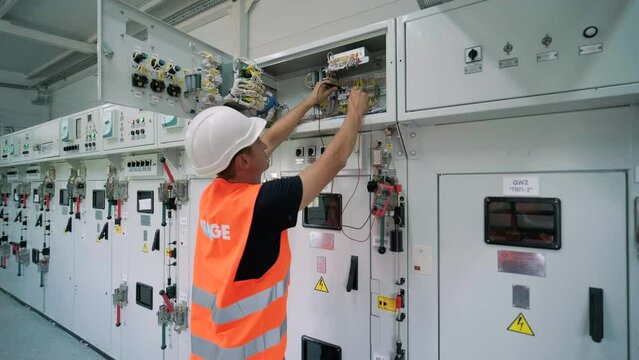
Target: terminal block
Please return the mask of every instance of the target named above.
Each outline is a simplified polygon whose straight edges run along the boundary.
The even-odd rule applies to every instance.
[[[19,196],[20,202],[22,208],[26,208],[28,197],[30,196],[31,192],[31,183],[29,182],[23,182],[18,185],[16,191],[17,189],[17,195]]]
[[[175,306],[175,310],[173,318],[175,324],[174,329],[179,333],[183,331],[188,328],[189,308],[187,302],[182,301]]]
[[[174,310],[170,301],[169,303],[161,305],[157,313],[158,319],[158,323],[162,328],[162,343],[161,348],[162,350],[166,349],[166,330],[167,326],[170,326],[173,322]]]
[[[116,205],[116,212],[115,225],[121,225],[121,211],[122,203],[128,199],[128,181],[120,181],[117,176],[117,171],[115,167],[111,165],[109,168],[109,173],[107,181],[105,185],[106,195],[108,202],[108,211],[107,218],[109,221],[112,217],[112,207]]]
[[[17,258],[19,263],[25,266],[28,266],[30,263],[31,257],[27,248],[21,248],[19,252],[17,254]]]
[[[83,169],[80,170],[73,168],[70,176],[67,183],[67,190],[70,198],[74,200],[76,208],[75,218],[80,220],[80,206],[82,198],[86,198],[86,183],[85,179],[83,175],[87,170]],[[69,215],[73,215],[73,206],[69,206],[70,211]]]
[[[46,176],[39,189],[39,193],[43,196],[44,200],[41,204],[41,210],[46,209],[46,211],[50,211],[50,206],[51,200],[54,196],[55,192],[55,168],[50,168],[47,172]]]
[[[116,309],[116,327],[121,326],[121,309],[127,305],[128,301],[128,286],[126,282],[123,282],[118,288],[114,289],[112,297],[113,297],[113,304]]]
[[[6,175],[2,175],[0,179],[0,193],[2,196],[2,201],[0,205],[2,206],[6,206],[8,205],[8,201],[11,195],[12,190],[11,189],[11,183],[9,183]]]

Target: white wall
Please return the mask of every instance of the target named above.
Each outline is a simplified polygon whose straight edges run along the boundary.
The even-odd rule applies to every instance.
[[[11,127],[17,130],[24,129],[48,120],[48,105],[35,105],[31,104],[31,100],[37,98],[37,92],[32,90],[22,90],[0,87],[0,133],[4,135],[4,128]]]
[[[416,0],[326,0],[322,1],[300,0],[269,0],[256,3],[249,15],[249,57],[257,58],[287,49],[374,23],[410,13],[419,10]]]
[[[90,75],[85,78],[53,92],[52,97],[52,110],[51,119],[53,119],[100,105],[100,103],[97,99],[97,75]]]
[[[239,37],[233,34],[235,29],[234,25],[235,23],[234,19],[230,13],[223,12],[227,14],[214,21],[209,22],[198,28],[192,31],[188,32],[188,34],[215,47],[220,50],[237,57],[238,41]]]

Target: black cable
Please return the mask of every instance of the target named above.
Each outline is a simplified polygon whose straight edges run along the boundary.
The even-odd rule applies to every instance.
[[[357,190],[360,182],[360,173],[361,169],[360,160],[360,154],[358,154],[357,158],[358,162],[358,166],[357,179],[356,185],[353,191],[342,210],[342,213],[346,213],[345,212],[349,204]],[[360,139],[361,134],[358,134],[358,138],[357,142],[358,146],[360,143],[361,137]]]
[[[374,220],[374,218],[369,227],[369,232],[366,238],[362,240],[356,239],[351,237],[344,232],[344,228],[341,229],[341,231],[344,235],[344,236],[353,241],[362,243],[365,242],[366,242],[371,238],[373,225]],[[367,221],[372,218],[369,214]],[[365,222],[364,226],[366,224]]]
[[[369,215],[366,220],[361,226],[357,227],[352,226],[348,225],[342,225],[342,227],[347,228],[358,230],[361,230],[370,220],[372,216],[372,215],[370,212]]]

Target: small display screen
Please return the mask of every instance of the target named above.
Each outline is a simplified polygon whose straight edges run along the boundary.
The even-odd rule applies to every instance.
[[[302,339],[302,360],[342,360],[341,347],[318,340],[304,335],[301,339]]]
[[[145,213],[154,214],[154,191],[137,191],[137,213]]]
[[[303,227],[340,230],[342,227],[342,199],[341,194],[336,194],[322,193],[312,202],[308,206],[304,208],[303,217]]]
[[[137,282],[136,285],[136,304],[151,310],[153,309],[153,287],[142,283]]]
[[[486,197],[485,202],[485,243],[492,244],[552,249],[556,250],[561,248],[560,200],[556,198],[530,198],[508,197]]]
[[[40,203],[40,196],[38,192],[38,189],[33,189],[33,202],[36,203]]]
[[[81,137],[81,122],[82,118],[76,118],[75,121],[75,139],[80,139]]]
[[[19,195],[17,191],[17,190],[14,189],[13,196],[14,203],[15,202],[20,202],[21,200]]]
[[[69,204],[68,190],[66,189],[60,189],[59,194],[59,205],[64,206],[68,206]]]
[[[105,208],[105,190],[93,190],[92,195],[92,200],[93,206],[92,204],[93,209],[97,209],[101,210]]]

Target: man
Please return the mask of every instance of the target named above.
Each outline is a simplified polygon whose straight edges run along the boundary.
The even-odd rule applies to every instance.
[[[191,316],[191,359],[220,359],[283,360],[286,344],[286,306],[291,256],[286,229],[295,226],[298,212],[310,203],[344,166],[355,145],[363,116],[367,109],[368,97],[365,92],[354,88],[350,95],[347,114],[342,126],[320,158],[295,177],[275,180],[261,184],[261,175],[269,166],[268,159],[274,151],[289,135],[306,112],[336,91],[336,87],[320,81],[307,99],[280,119],[259,139],[266,122],[258,118],[248,118],[227,106],[210,108],[197,115],[187,129],[185,148],[197,175],[217,177],[201,194],[194,262]]]

